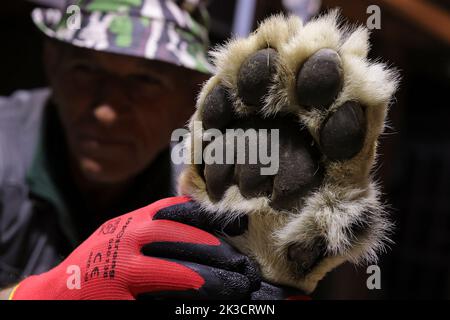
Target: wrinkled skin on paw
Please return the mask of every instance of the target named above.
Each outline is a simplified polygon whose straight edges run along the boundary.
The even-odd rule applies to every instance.
[[[327,36],[320,35],[335,32],[337,37],[342,37],[341,31],[336,27],[337,15],[333,13],[303,27],[296,21],[276,17],[261,25],[256,34],[245,40],[236,40],[215,56],[220,71],[204,86],[192,121],[202,121],[203,129],[219,129],[222,135],[202,144],[207,148],[218,149],[233,145],[235,151],[239,146],[236,138],[227,135],[227,129],[242,129],[245,134],[253,130],[267,129],[267,138],[257,137],[258,147],[263,138],[270,154],[274,151],[270,140],[278,138],[278,169],[274,174],[263,175],[260,170],[268,165],[257,158],[256,164],[249,159],[250,139],[245,140],[245,163],[238,162],[234,153],[234,163],[209,163],[189,166],[180,182],[182,192],[190,195],[201,204],[220,215],[232,211],[232,216],[248,215],[249,219],[249,231],[245,236],[230,240],[242,251],[249,254],[259,262],[264,276],[271,281],[312,291],[324,274],[345,260],[371,259],[383,245],[389,226],[378,200],[378,191],[370,181],[370,170],[374,162],[376,142],[383,126],[387,105],[396,87],[396,77],[380,64],[376,74],[366,60],[366,38],[356,32],[345,41],[327,42]],[[349,61],[354,58],[354,52],[362,52],[358,58],[364,69],[355,71]],[[243,41],[242,48],[254,48],[243,53],[239,51],[239,41]],[[193,139],[201,139],[197,132],[191,132]],[[291,32],[296,23],[300,32]],[[279,30],[279,38],[269,38]],[[320,43],[315,50],[311,49],[314,43]],[[270,130],[279,129],[277,136]],[[302,44],[311,41],[311,47]],[[366,71],[365,78],[358,78]],[[359,83],[360,88],[352,84]]]

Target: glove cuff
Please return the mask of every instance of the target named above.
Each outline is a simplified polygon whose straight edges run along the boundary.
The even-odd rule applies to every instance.
[[[8,297],[8,300],[16,300],[18,299],[14,299],[16,291],[20,284],[20,283],[16,285],[12,288],[12,289]]]
[[[14,287],[9,297],[10,300],[42,300],[55,299],[57,289],[54,282],[46,276],[46,273],[39,275],[33,275],[26,278]]]
[[[24,300],[33,299],[32,295],[28,296],[26,292],[30,291],[26,289],[26,288],[30,282],[30,280],[33,284],[37,276],[33,275],[28,277],[24,279],[15,286],[14,287],[9,296],[8,300]]]

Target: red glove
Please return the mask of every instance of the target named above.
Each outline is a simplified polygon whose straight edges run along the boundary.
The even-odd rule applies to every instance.
[[[229,245],[210,233],[182,223],[168,220],[172,217],[179,221],[186,217],[184,222],[214,228],[212,225],[206,226],[205,216],[188,197],[175,197],[161,200],[150,205],[106,222],[58,266],[44,274],[28,277],[18,285],[12,295],[12,299],[133,299],[142,293],[159,297],[175,296],[181,297],[223,299],[228,298],[249,298],[251,292],[259,289],[260,281],[258,269],[247,257],[238,253]]]

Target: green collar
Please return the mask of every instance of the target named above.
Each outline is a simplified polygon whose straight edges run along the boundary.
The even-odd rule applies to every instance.
[[[43,111],[43,116],[36,149],[32,163],[26,175],[26,180],[29,187],[30,193],[49,202],[54,208],[57,214],[58,224],[73,246],[79,243],[77,233],[74,227],[74,222],[70,213],[69,206],[63,195],[60,185],[61,181],[57,181],[56,177],[60,176],[59,173],[62,165],[66,163],[66,157],[64,145],[62,139],[62,131],[57,120],[53,105],[48,104]],[[57,157],[59,161],[54,161]]]

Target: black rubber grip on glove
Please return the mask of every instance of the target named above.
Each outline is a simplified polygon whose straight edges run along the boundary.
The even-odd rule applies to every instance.
[[[192,201],[187,203],[171,206],[163,209],[156,213],[153,219],[155,220],[162,219],[170,220],[196,227],[209,232],[223,233],[229,236],[237,236],[243,234],[248,228],[248,217],[245,215],[233,220],[226,224],[220,219],[214,219],[214,214],[202,209],[196,202]]]

